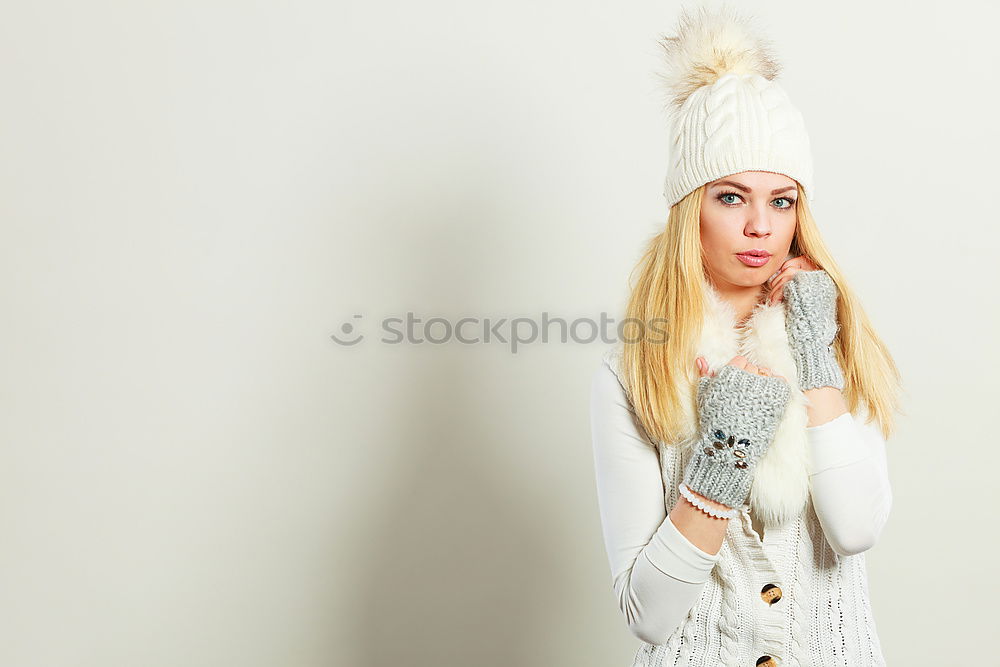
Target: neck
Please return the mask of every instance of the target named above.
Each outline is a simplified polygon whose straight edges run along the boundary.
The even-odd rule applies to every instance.
[[[738,324],[743,324],[750,316],[757,305],[762,302],[765,295],[764,285],[746,287],[726,284],[721,286],[713,282],[713,286],[721,298],[729,304],[734,310]]]

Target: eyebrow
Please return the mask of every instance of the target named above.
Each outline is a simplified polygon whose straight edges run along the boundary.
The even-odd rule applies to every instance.
[[[751,189],[737,182],[727,180],[716,183],[713,187],[718,186],[729,185],[747,193],[751,192]],[[770,194],[774,195],[791,190],[796,190],[798,186],[788,186],[788,187],[772,190]]]

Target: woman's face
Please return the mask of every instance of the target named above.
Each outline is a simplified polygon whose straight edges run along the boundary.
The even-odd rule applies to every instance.
[[[751,287],[763,285],[780,267],[788,255],[795,233],[797,221],[796,213],[797,187],[793,179],[785,175],[762,171],[747,171],[717,179],[707,185],[701,208],[700,236],[705,265],[713,284],[724,289],[729,286]],[[764,257],[751,257],[743,253],[763,250]]]

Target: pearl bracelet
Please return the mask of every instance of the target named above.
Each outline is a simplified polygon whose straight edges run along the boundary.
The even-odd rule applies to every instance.
[[[688,486],[682,482],[678,488],[682,495],[692,504],[707,514],[716,518],[735,519],[740,515],[738,509],[722,510],[718,510],[708,506],[705,502],[694,496],[692,492]]]

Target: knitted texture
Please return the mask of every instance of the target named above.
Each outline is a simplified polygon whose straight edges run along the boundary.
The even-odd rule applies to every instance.
[[[705,497],[733,508],[741,507],[750,492],[755,465],[770,444],[790,396],[790,387],[784,379],[774,376],[764,376],[727,364],[713,377],[704,377],[699,380],[697,394],[701,438],[685,471],[684,482],[690,488]]]
[[[839,329],[837,321],[837,287],[827,272],[823,270],[811,271],[798,271],[784,286],[783,297],[787,310],[785,323],[791,351],[797,367],[800,388],[804,390],[827,386],[844,389],[844,377],[835,353],[831,346]]]
[[[674,35],[662,38],[665,66],[660,75],[664,82],[669,103],[670,158],[663,192],[669,207],[698,187],[728,175],[753,170],[781,173],[795,179],[810,198],[814,199],[813,168],[810,143],[802,115],[775,79],[782,68],[770,53],[768,44],[753,27],[749,18],[725,7],[715,12],[701,6],[695,13],[682,12]]]
[[[634,656],[633,667],[753,665],[765,654],[778,658],[782,667],[842,667],[846,665],[885,666],[868,592],[865,552],[845,557],[835,552],[826,538],[806,485],[805,505],[784,498],[798,498],[798,479],[807,473],[797,467],[796,447],[805,447],[806,411],[801,391],[794,390],[779,430],[755,470],[750,500],[755,516],[764,523],[763,542],[754,530],[748,512],[741,513],[741,519],[729,521],[720,554],[722,562],[714,569],[692,608],[675,632],[656,644],[641,642]],[[795,383],[796,375],[786,331],[787,303],[761,304],[747,322],[745,333],[736,333],[737,316],[712,290],[697,350],[718,371],[737,353],[746,356],[754,364],[770,368]],[[665,516],[681,498],[678,486],[694,453],[688,443],[701,437],[695,394],[681,403],[686,435],[674,442],[650,440],[656,448],[663,488]],[[614,349],[606,359],[624,387],[627,379],[621,367],[621,349]],[[765,584],[779,585],[783,594],[780,601],[770,606],[760,596]],[[785,447],[785,456],[769,470],[768,462]],[[778,509],[785,506],[797,508],[792,516]],[[753,505],[767,497],[769,502]]]
[[[766,545],[755,534],[748,517],[729,523],[721,551],[722,557],[694,607],[676,632],[660,644],[641,643],[634,655],[633,667],[662,667],[682,664],[691,667],[718,667],[722,665],[753,665],[762,654],[782,657],[781,667],[841,667],[845,665],[886,666],[869,598],[866,553],[843,557],[832,551],[811,501],[799,517],[783,526],[766,525]],[[681,480],[685,453],[683,449],[660,441],[657,446],[665,493],[665,508],[674,507],[680,496],[677,486]],[[785,594],[780,602],[768,607],[760,598],[762,583],[777,583]]]

